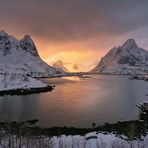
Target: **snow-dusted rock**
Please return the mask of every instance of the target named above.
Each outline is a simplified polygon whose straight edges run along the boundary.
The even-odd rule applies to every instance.
[[[132,75],[130,79],[131,80],[141,80],[148,81],[148,75],[146,74],[135,74],[137,75]]]
[[[148,72],[148,51],[145,50],[141,48],[139,48],[134,39],[129,39],[121,46],[113,48],[103,57],[95,68],[90,71],[93,73],[111,74],[135,74],[144,73]]]
[[[45,63],[40,57],[38,53],[35,45],[33,41],[29,35],[27,35],[22,39],[20,41],[15,38],[14,37],[9,35],[5,32],[4,31],[0,31],[0,73],[10,73],[23,74],[27,74],[34,77],[43,77],[56,75],[57,73],[60,74],[61,72],[60,70],[52,67]]]
[[[130,79],[132,80],[133,79],[140,80],[144,80],[145,78],[145,76],[141,74],[134,74],[136,75],[132,75]]]

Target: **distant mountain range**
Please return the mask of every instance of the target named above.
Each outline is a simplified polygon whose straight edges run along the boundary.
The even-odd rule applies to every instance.
[[[139,47],[138,46],[135,41],[134,39],[129,39],[121,46],[113,48],[102,58],[95,68],[94,68],[89,72],[93,73],[108,74],[128,74],[143,73],[147,73],[148,71],[148,51]]]
[[[12,73],[29,75],[35,77],[43,77],[50,76],[63,73],[64,71],[60,69],[56,69],[56,68],[50,66],[43,61],[40,57],[38,53],[35,45],[33,41],[29,35],[24,36],[24,38],[20,40],[18,40],[14,37],[10,35],[3,31],[0,31],[0,73]]]
[[[53,65],[52,63],[52,67],[56,68],[57,69],[62,70],[66,72],[70,72],[69,71],[65,66],[61,60],[56,61]]]

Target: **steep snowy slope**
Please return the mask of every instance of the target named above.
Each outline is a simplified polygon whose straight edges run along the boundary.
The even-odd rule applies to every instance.
[[[38,53],[35,45],[33,41],[29,35],[27,35],[21,40],[20,41],[15,38],[14,37],[7,34],[6,32],[2,31],[0,33],[0,73],[8,73],[27,74],[35,77],[50,76],[57,74],[55,73],[60,73],[60,71],[46,64],[40,57]]]
[[[92,73],[96,73],[111,74],[131,74],[140,73],[144,73],[148,72],[148,51],[138,47],[134,39],[129,39],[121,46],[113,48],[103,57],[95,68],[91,70]]]

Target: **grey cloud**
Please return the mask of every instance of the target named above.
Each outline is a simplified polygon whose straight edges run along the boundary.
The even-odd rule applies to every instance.
[[[49,40],[50,41],[62,41],[85,40],[93,37],[102,36],[115,36],[122,35],[148,25],[148,0],[27,0],[23,1],[17,0],[9,1],[11,0],[2,0],[0,6],[0,22],[5,22],[5,24],[9,24],[18,28],[18,30],[38,36]]]

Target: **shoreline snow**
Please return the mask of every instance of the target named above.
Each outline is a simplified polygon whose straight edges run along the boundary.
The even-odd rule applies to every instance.
[[[16,95],[14,94],[19,95],[28,94],[40,92],[50,91],[52,90],[52,86],[46,84],[37,79],[32,78],[24,75],[14,74],[0,74],[0,95],[7,95],[5,94]]]
[[[148,135],[147,135],[140,140],[140,139],[129,141],[128,141],[126,136],[122,135],[120,135],[120,137],[114,134],[110,133],[105,134],[103,133],[92,132],[85,135],[86,136],[74,135],[67,135],[69,136],[62,135],[59,137],[55,136],[51,137],[43,136],[42,135],[34,137],[26,137],[20,136],[22,137],[18,137],[15,135],[9,135],[4,137],[0,139],[0,148],[5,147],[12,146],[10,147],[16,148],[19,146],[23,148],[31,147],[32,148],[49,148],[47,147],[56,148],[115,148],[113,147],[122,148],[145,148],[147,147],[148,139]]]

